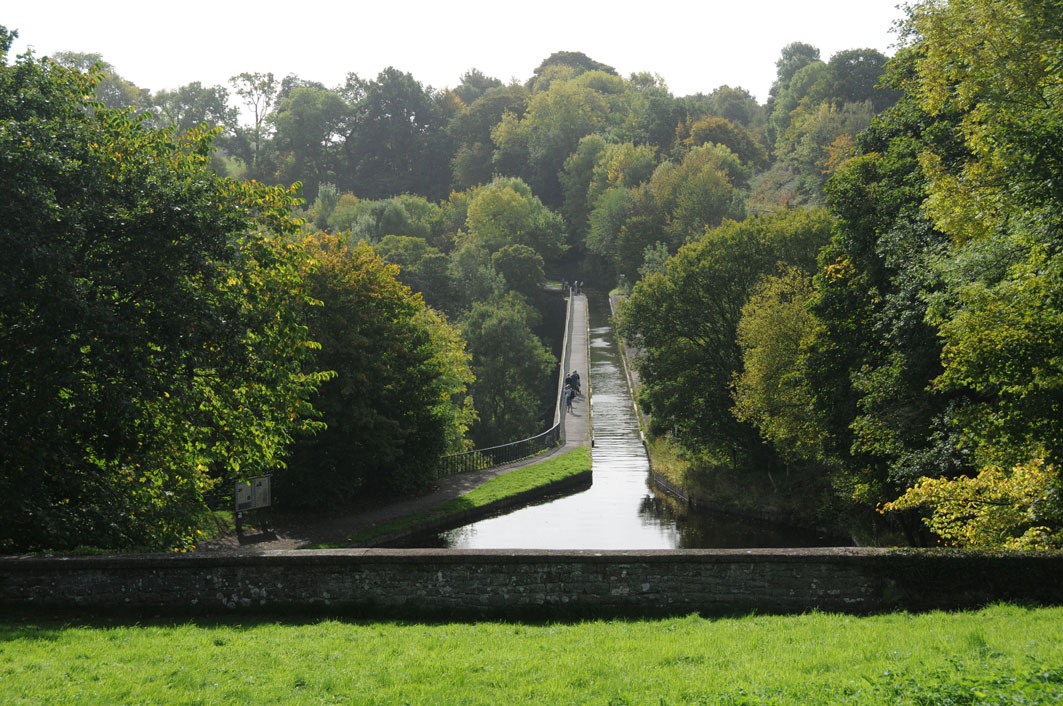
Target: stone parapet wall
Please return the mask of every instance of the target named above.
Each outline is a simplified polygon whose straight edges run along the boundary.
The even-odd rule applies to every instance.
[[[0,557],[0,604],[10,607],[218,611],[304,609],[409,617],[444,616],[504,617],[513,616],[647,615],[701,613],[716,614],[752,609],[768,612],[799,612],[813,609],[862,613],[894,609],[969,608],[1000,600],[1063,604],[1063,553],[1009,554],[849,548],[805,549],[630,551],[391,550],[367,549],[262,552],[254,555],[131,555],[76,557]]]

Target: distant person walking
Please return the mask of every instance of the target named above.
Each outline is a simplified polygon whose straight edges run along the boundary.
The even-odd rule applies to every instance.
[[[564,392],[566,404],[566,411],[569,412],[573,411],[573,399],[575,392],[570,385],[565,385]]]

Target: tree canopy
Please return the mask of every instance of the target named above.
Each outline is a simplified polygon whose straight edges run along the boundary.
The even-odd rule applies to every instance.
[[[3,450],[0,486],[9,506],[0,523],[2,549],[69,548],[81,544],[162,549],[190,546],[206,493],[220,481],[279,468],[292,435],[314,428],[309,397],[325,376],[310,365],[312,344],[299,315],[308,300],[299,277],[302,253],[292,242],[299,223],[289,212],[296,199],[290,190],[228,180],[209,170],[210,131],[151,130],[145,118],[92,101],[97,73],[84,74],[27,55],[0,65],[0,242],[4,250],[0,312],[0,446]],[[5,61],[10,35],[2,32],[0,46]]]

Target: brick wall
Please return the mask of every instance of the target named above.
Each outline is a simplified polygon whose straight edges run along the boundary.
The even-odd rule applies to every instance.
[[[15,606],[200,610],[211,612],[237,610],[317,609],[392,616],[641,615],[726,612],[753,609],[767,612],[826,611],[866,612],[895,609],[968,608],[999,600],[1063,603],[1063,553],[1010,554],[850,548],[807,549],[630,551],[479,551],[367,549],[265,552],[251,555],[132,555],[80,557],[0,557],[0,605]]]

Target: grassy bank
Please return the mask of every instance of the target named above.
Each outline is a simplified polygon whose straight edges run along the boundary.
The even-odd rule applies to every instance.
[[[548,486],[565,479],[591,470],[591,457],[588,447],[580,447],[551,459],[515,470],[492,479],[468,493],[429,510],[405,517],[364,530],[350,538],[349,544],[363,544],[384,536],[413,529],[433,523],[473,510],[486,507],[520,494]]]
[[[895,614],[867,617],[815,614],[787,617],[757,616],[709,620],[694,616],[679,619],[546,624],[479,623],[437,624],[370,623],[329,620],[243,624],[204,621],[163,624],[58,623],[29,618],[0,620],[0,700],[3,704],[100,703],[177,704],[322,704],[799,704],[1057,704],[1063,697],[1063,608],[1029,608],[1001,605],[970,613]]]

